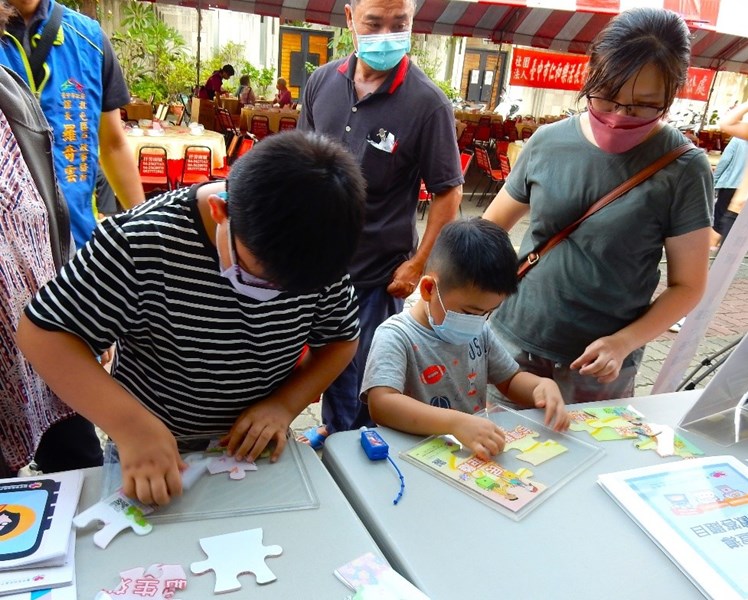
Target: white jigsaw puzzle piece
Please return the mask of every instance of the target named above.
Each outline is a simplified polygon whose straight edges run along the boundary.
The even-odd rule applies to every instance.
[[[224,472],[228,472],[231,480],[239,480],[244,479],[247,471],[256,471],[258,466],[253,462],[248,462],[244,460],[240,461],[234,457],[226,456],[221,456],[210,459],[207,468],[212,475]]]
[[[72,521],[77,528],[84,528],[94,522],[100,522],[105,525],[92,537],[95,545],[102,549],[106,548],[115,536],[123,530],[130,528],[138,535],[146,535],[152,531],[152,525],[145,520],[144,516],[153,512],[154,507],[146,505],[125,496],[121,489],[107,498],[90,507],[76,516]]]
[[[210,570],[214,571],[216,579],[214,593],[226,592],[241,589],[241,584],[238,579],[238,575],[246,573],[253,573],[258,584],[265,584],[273,581],[277,578],[264,562],[268,556],[279,556],[282,552],[282,548],[276,545],[270,546],[264,546],[262,542],[263,528],[257,528],[200,539],[200,546],[209,558],[203,561],[191,563],[190,569],[193,574],[201,574]]]

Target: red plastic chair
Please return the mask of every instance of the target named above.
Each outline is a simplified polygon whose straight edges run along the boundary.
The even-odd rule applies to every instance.
[[[479,169],[489,181],[479,197],[476,206],[481,206],[485,196],[491,192],[492,188],[500,189],[500,184],[503,184],[504,178],[500,169],[494,169],[491,164],[489,155],[487,150],[481,146],[475,146],[475,159]],[[478,186],[476,186],[471,195],[470,200],[472,199]]]
[[[269,121],[268,117],[263,115],[253,115],[250,124],[249,132],[257,138],[257,140],[261,140],[270,134]]]
[[[160,146],[144,146],[139,149],[138,154],[138,169],[142,185],[146,193],[152,192],[156,190],[167,190],[171,189],[168,175],[167,162],[167,154],[166,149]]]
[[[249,135],[244,136],[240,143],[234,160],[236,160],[247,152],[252,149],[252,148],[256,142],[254,138]]]
[[[499,154],[499,161],[501,174],[503,179],[506,180],[511,172],[511,168],[509,160],[507,154]]]
[[[463,131],[458,140],[458,149],[461,151],[472,145],[475,136],[476,126],[477,125],[469,123]]]
[[[212,172],[212,154],[210,148],[206,146],[187,146],[185,150],[183,167],[180,182],[180,186],[187,186],[211,180]]]
[[[433,195],[428,191],[423,181],[421,181],[420,185],[418,198],[417,213],[421,215],[421,221],[425,217],[426,211],[431,200]]]
[[[279,132],[282,131],[295,129],[297,126],[297,120],[292,117],[281,117],[279,121]]]

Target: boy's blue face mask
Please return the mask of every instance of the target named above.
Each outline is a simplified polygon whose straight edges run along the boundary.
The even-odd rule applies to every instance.
[[[373,69],[379,71],[388,71],[397,65],[411,48],[411,30],[399,32],[381,34],[359,35],[353,26],[357,41],[357,49],[356,56],[363,61]]]
[[[466,345],[472,342],[474,338],[479,337],[484,327],[487,317],[483,315],[474,315],[459,313],[450,310],[446,310],[439,293],[438,287],[435,283],[437,297],[444,311],[446,316],[441,324],[436,324],[431,316],[427,303],[426,306],[429,323],[437,337],[447,343],[458,345]]]

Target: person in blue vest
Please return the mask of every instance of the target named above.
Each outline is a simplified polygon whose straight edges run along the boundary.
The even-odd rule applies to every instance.
[[[118,62],[109,41],[97,22],[62,5],[61,20],[42,66],[33,73],[34,57],[32,49],[40,48],[45,28],[51,21],[53,29],[56,0],[6,0],[19,13],[9,21],[0,46],[0,62],[21,76],[38,99],[45,115],[53,129],[55,169],[70,212],[72,232],[78,249],[85,244],[96,226],[93,198],[99,163],[120,202],[127,208],[145,200],[133,152],[129,147],[121,126],[119,108],[129,102],[129,93]]]

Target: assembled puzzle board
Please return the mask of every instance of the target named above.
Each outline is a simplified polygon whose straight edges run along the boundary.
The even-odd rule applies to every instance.
[[[463,450],[457,440],[451,436],[432,436],[412,448],[401,453],[402,458],[441,478],[513,519],[520,520],[544,501],[579,472],[601,457],[604,450],[565,434],[556,432],[515,411],[498,407],[485,415],[505,431],[506,441],[505,450],[492,460],[486,461],[480,459],[467,449]]]
[[[152,523],[177,521],[316,508],[320,505],[301,457],[297,443],[290,439],[279,459],[272,464],[267,457],[256,459],[256,471],[249,462],[244,472],[217,470],[215,474],[207,472],[177,499],[148,515],[147,520]],[[188,436],[177,439],[181,455],[187,461],[209,457],[216,461],[223,459],[223,454],[208,449],[215,444],[215,439],[203,436]],[[110,442],[106,445],[101,498],[105,499],[122,486],[118,453],[115,445]]]

